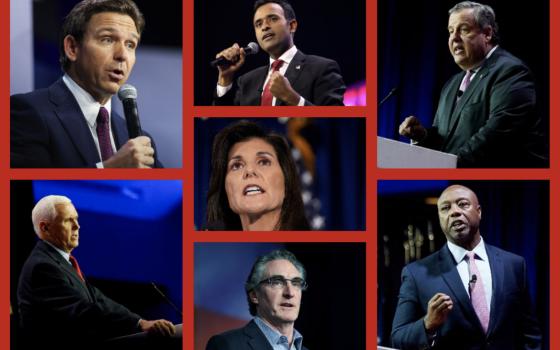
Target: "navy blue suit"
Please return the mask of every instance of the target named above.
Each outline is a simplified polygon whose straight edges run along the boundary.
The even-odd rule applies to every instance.
[[[287,69],[285,75],[294,90],[305,99],[305,106],[311,106],[315,105],[322,106],[344,106],[343,99],[346,88],[342,78],[338,64],[332,60],[318,56],[304,54],[298,50]],[[223,96],[218,98],[215,91],[214,104],[226,106],[234,105],[249,106],[257,106],[261,104],[261,97],[265,81],[270,67],[267,65],[253,70],[237,78],[237,87],[234,87]],[[283,101],[277,99],[276,106],[287,105]]]
[[[272,347],[265,336],[254,321],[252,320],[244,327],[225,332],[221,334],[213,336],[207,343],[206,350],[272,350]],[[308,350],[303,345],[301,350]]]
[[[402,272],[402,281],[397,308],[393,322],[392,333],[393,346],[403,350],[429,348],[427,335],[424,326],[423,319],[427,312],[428,301],[437,293],[444,293],[451,297],[454,305],[447,319],[437,332],[436,341],[433,349],[473,350],[478,349],[496,350],[521,349],[541,349],[541,334],[532,310],[528,291],[525,262],[523,258],[490,245],[486,244],[492,277],[492,298],[490,312],[490,320],[487,334],[485,334],[472,306],[467,292],[457,271],[454,258],[446,245],[437,252],[423,259],[405,266]]]
[[[18,94],[10,97],[10,145],[11,168],[95,168],[97,163],[101,160],[87,123],[76,100],[61,78],[48,88],[38,90],[25,94]],[[111,127],[117,151],[129,138],[125,120],[116,113],[111,112]],[[155,167],[161,167],[155,153]],[[152,138],[152,146],[155,150],[155,145]]]

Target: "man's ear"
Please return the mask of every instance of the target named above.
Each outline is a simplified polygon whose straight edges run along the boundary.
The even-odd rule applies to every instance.
[[[257,304],[258,304],[258,299],[255,291],[253,290],[249,292],[249,296],[252,303]]]
[[[77,40],[71,35],[67,35],[64,39],[63,41],[65,54],[68,60],[75,62],[77,59],[79,52],[79,44]]]
[[[494,36],[493,28],[489,25],[482,29],[484,35],[487,42],[488,43],[490,43],[492,40]]]
[[[292,36],[294,35],[297,29],[297,24],[298,26],[297,20],[294,19],[289,22],[290,32]]]

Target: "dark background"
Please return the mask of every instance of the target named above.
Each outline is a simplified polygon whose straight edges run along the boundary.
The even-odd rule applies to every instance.
[[[416,115],[425,126],[431,126],[436,111],[440,93],[444,83],[455,74],[460,72],[460,68],[455,64],[447,46],[448,32],[448,10],[460,1],[451,0],[409,1],[405,0],[378,0],[378,102],[393,88],[398,86],[399,92],[379,107],[378,122],[378,135],[392,139],[409,140],[398,135],[398,125],[409,115]],[[525,62],[532,71],[536,80],[537,97],[546,135],[548,139],[549,108],[549,0],[536,0],[528,2],[521,0],[489,0],[483,2],[494,9],[501,39],[500,46]]]
[[[310,190],[315,198],[319,199],[321,204],[318,214],[325,218],[325,230],[365,230],[365,118],[309,118],[311,123],[302,134],[310,143],[316,156],[316,176]],[[206,219],[206,200],[211,170],[212,145],[215,135],[226,126],[239,120],[238,118],[212,118],[206,119],[196,118],[194,123],[195,129],[195,224],[199,229],[204,227]],[[286,125],[279,122],[279,118],[248,118],[268,130],[286,136]]]
[[[480,231],[485,242],[524,257],[527,263],[527,271],[531,297],[543,336],[543,349],[548,349],[549,318],[549,181],[380,181],[378,185],[378,258],[377,262],[378,274],[378,337],[381,345],[391,346],[390,337],[392,322],[398,298],[401,271],[405,264],[403,244],[408,225],[413,224],[426,236],[428,229],[428,221],[431,222],[435,240],[435,251],[439,250],[447,241],[439,225],[437,206],[433,203],[447,186],[454,184],[461,184],[467,186],[477,194],[482,212]],[[425,240],[421,250],[423,258],[430,254],[429,242]]]
[[[329,2],[318,0],[291,0],[296,16],[298,26],[294,39],[295,46],[304,53],[327,57],[338,62],[347,87],[365,81],[365,62],[366,58],[365,41],[365,0],[357,0],[338,2]],[[237,42],[242,48],[252,41],[257,43],[253,27],[253,0],[232,1],[226,0],[196,0],[194,16],[195,39],[194,44],[194,69],[195,105],[211,105],[212,95],[216,86],[218,73],[216,68],[210,67],[209,62],[215,59],[216,54]],[[247,59],[237,76],[268,63],[268,55],[261,50],[258,54]]]

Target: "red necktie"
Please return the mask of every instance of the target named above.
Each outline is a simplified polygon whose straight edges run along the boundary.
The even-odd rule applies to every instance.
[[[264,88],[263,93],[261,97],[261,105],[264,106],[272,106],[273,96],[270,90],[271,79],[269,78],[268,82],[267,83]],[[271,68],[272,72],[271,73],[278,71],[281,67],[283,65],[284,61],[280,60],[276,60],[272,63]]]
[[[74,256],[71,256],[70,254],[69,258],[70,262],[80,278],[84,283],[85,281],[85,279],[82,273],[78,263]]]
[[[96,129],[101,155],[102,161],[103,161],[111,157],[113,153],[110,136],[109,117],[108,111],[104,107],[100,107],[99,113],[96,122],[97,124]]]

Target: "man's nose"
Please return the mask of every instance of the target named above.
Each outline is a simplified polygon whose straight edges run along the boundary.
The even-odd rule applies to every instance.
[[[455,217],[459,216],[461,215],[460,208],[456,205],[452,205],[451,207],[451,211],[450,216]]]
[[[126,43],[123,42],[119,42],[115,44],[114,55],[115,60],[120,61],[125,61],[128,59],[128,55],[130,54],[127,50]]]
[[[291,283],[290,281],[286,281],[286,284],[283,289],[283,296],[288,299],[294,297],[295,295],[295,288]]]

